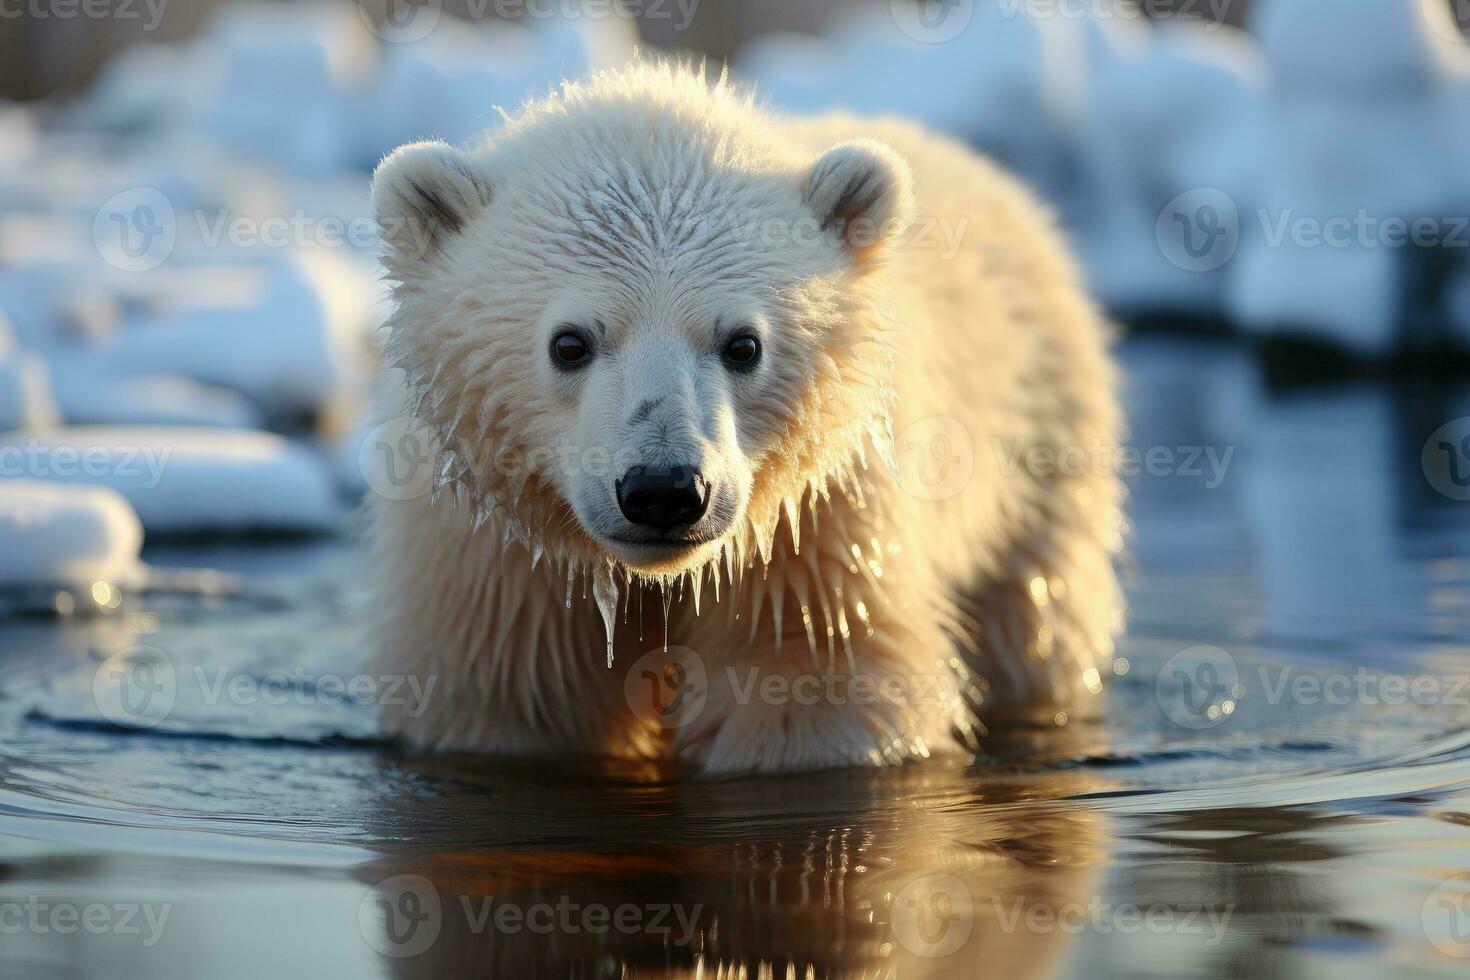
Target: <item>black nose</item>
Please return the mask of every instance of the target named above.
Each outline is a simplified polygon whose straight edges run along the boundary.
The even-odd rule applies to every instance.
[[[619,507],[630,522],[666,532],[675,527],[694,523],[702,517],[707,507],[709,496],[708,487],[698,470],[688,466],[654,467],[631,467],[616,485]]]

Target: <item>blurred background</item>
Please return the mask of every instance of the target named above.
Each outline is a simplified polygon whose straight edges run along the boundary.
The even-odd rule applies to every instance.
[[[0,431],[46,433],[12,441],[8,475],[62,477],[65,459],[163,445],[137,426],[191,426],[168,437],[175,493],[125,494],[150,532],[318,529],[339,520],[341,498],[363,490],[359,421],[384,304],[365,192],[372,166],[397,144],[424,137],[469,141],[499,124],[499,113],[571,76],[624,62],[638,49],[683,52],[724,64],[776,106],[803,114],[836,107],[913,116],[1002,160],[1053,206],[1098,297],[1118,321],[1135,328],[1242,337],[1275,383],[1364,375],[1455,376],[1470,362],[1470,6],[1466,0],[896,0],[864,2],[749,0],[318,0],[274,3],[201,0],[0,0]],[[239,483],[248,460],[262,484]],[[184,507],[204,493],[215,507]]]

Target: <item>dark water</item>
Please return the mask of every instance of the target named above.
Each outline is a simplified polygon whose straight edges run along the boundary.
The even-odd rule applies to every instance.
[[[1130,629],[1100,719],[1036,717],[995,730],[975,764],[694,783],[660,782],[649,775],[406,755],[373,741],[369,691],[338,698],[322,678],[352,674],[355,655],[346,622],[357,599],[355,558],[342,543],[169,548],[148,555],[159,566],[222,568],[239,578],[222,596],[135,596],[108,617],[0,622],[0,976],[107,976],[668,976],[1467,976],[1470,953],[1470,506],[1436,493],[1420,462],[1428,433],[1470,410],[1456,391],[1360,384],[1291,395],[1263,390],[1251,360],[1233,348],[1148,340],[1126,346],[1133,447],[1156,452],[1133,483]],[[122,732],[93,695],[107,657],[139,645],[167,652],[172,710],[145,731]]]

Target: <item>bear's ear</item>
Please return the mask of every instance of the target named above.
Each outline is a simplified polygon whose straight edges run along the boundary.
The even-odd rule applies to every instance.
[[[891,148],[874,140],[860,139],[839,144],[826,151],[809,170],[803,185],[803,197],[816,214],[823,232],[833,237],[852,259],[856,268],[863,269],[879,256],[887,243],[905,231],[912,219],[912,175],[906,162]]]
[[[468,154],[437,140],[404,145],[380,162],[373,176],[370,195],[373,214],[387,249],[385,259],[394,272],[412,263],[425,260],[441,249],[445,241],[459,233],[490,200],[489,180]]]

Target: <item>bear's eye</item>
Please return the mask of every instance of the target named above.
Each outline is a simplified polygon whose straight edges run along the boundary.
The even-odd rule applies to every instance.
[[[591,347],[585,338],[574,330],[562,330],[552,338],[550,350],[553,362],[559,367],[571,369],[585,365],[591,359]]]
[[[726,344],[722,352],[723,358],[730,367],[737,370],[750,370],[757,364],[761,356],[761,344],[759,338],[752,334],[742,333],[730,339]]]

